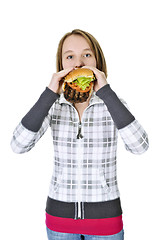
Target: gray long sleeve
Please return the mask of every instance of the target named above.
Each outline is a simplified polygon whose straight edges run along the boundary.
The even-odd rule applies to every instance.
[[[118,129],[120,129],[126,126],[135,120],[135,118],[131,113],[120,100],[117,96],[116,94],[111,88],[109,84],[107,84],[96,92],[96,95],[102,99],[106,105],[116,125]]]
[[[23,118],[21,122],[22,122],[23,126],[30,130],[37,133],[40,128],[44,119],[47,115],[49,110],[54,102],[55,102],[58,97],[59,99],[59,94],[54,93],[54,92],[47,87],[46,88],[44,92],[43,92],[38,100],[35,104],[30,110]]]

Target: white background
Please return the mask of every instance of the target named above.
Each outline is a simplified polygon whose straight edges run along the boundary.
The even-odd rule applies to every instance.
[[[46,240],[45,223],[45,207],[52,171],[52,164],[53,150],[50,129],[29,153],[17,155],[11,151],[10,144],[13,130],[27,112],[32,106],[49,83],[52,75],[55,71],[55,58],[58,42],[65,33],[77,27],[93,34],[100,43],[106,58],[108,70],[108,81],[116,93],[126,100],[131,111],[149,134],[150,149],[142,155],[136,156],[126,151],[120,139],[118,150],[118,179],[121,196],[125,234],[125,240],[158,239],[158,218],[159,210],[158,205],[159,201],[158,186],[159,179],[158,175],[158,133],[159,116],[158,111],[159,93],[157,84],[159,79],[159,39],[158,32],[159,14],[158,1],[152,0],[124,0],[73,1],[35,0],[6,0],[0,2],[0,81],[1,89],[0,93],[1,115],[0,121],[1,133],[0,179],[0,239],[7,240],[11,239],[22,240]]]

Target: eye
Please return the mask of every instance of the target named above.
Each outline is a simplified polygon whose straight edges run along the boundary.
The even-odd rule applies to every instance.
[[[92,55],[88,53],[83,56],[86,57],[86,58],[91,56]]]
[[[71,55],[67,56],[67,59],[72,59],[73,57],[74,56]]]

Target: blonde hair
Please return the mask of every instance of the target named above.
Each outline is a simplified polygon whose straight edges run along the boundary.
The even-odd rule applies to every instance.
[[[79,35],[85,38],[89,45],[95,56],[97,65],[96,68],[105,73],[105,74],[107,78],[107,68],[105,58],[102,50],[97,40],[89,33],[79,29],[75,29],[71,32],[69,32],[64,35],[60,41],[58,45],[58,47],[56,57],[56,68],[57,72],[63,70],[62,61],[62,50],[63,44],[66,38],[72,35]]]

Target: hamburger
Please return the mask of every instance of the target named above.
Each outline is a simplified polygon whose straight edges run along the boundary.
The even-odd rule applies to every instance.
[[[94,82],[95,78],[93,71],[89,69],[83,68],[79,68],[72,71],[67,75],[65,76],[63,85],[62,86],[62,87],[64,94],[65,99],[70,102],[75,103],[81,103],[86,101],[92,93],[93,89],[93,84],[94,86],[93,80]]]

